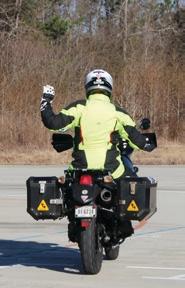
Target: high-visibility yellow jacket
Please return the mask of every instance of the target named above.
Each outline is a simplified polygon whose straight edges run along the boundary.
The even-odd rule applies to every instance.
[[[71,164],[73,168],[94,169],[106,169],[110,171],[115,179],[120,177],[124,172],[124,167],[120,157],[120,152],[118,148],[118,143],[114,138],[116,134],[125,139],[129,140],[130,144],[133,148],[142,149],[146,143],[145,138],[135,127],[135,123],[128,114],[119,107],[115,106],[105,94],[91,94],[87,100],[80,100],[72,103],[64,109],[61,110],[59,114],[55,114],[49,102],[41,113],[43,123],[47,128],[64,132],[70,129],[74,129],[75,133],[75,143],[72,155],[74,159]]]

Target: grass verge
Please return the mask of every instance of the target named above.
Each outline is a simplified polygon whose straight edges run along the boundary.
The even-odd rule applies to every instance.
[[[28,148],[23,147],[19,147],[16,149],[4,149],[3,150],[1,146],[0,155],[0,164],[5,165],[9,164],[14,165],[20,164],[25,165],[61,165],[70,163],[71,159],[71,149],[65,152],[59,153],[52,149],[52,147],[45,150],[40,150],[35,148],[27,147]],[[161,140],[159,140],[157,149],[150,153],[145,152],[141,151],[135,151],[132,157],[134,163],[137,164],[164,165],[181,165],[185,164],[185,144],[183,143],[172,142]]]

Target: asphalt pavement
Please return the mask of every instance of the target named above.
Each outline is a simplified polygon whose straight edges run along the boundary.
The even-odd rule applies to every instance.
[[[134,235],[126,240],[121,246],[119,259],[113,261],[103,260],[102,269],[98,275],[85,275],[82,269],[80,255],[78,248],[75,244],[68,241],[67,234],[67,219],[52,221],[35,221],[26,211],[26,179],[30,176],[61,176],[65,167],[53,166],[9,166],[0,166],[0,288],[49,288],[98,287],[152,288],[175,287],[185,287],[185,166],[140,166],[140,175],[155,177],[158,181],[157,205],[158,211],[148,221],[144,226],[136,230]],[[139,223],[133,222],[134,227]]]

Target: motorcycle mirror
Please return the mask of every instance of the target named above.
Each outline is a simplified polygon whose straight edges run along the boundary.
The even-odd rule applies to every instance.
[[[150,119],[148,118],[145,118],[141,119],[139,127],[141,128],[139,129],[146,130],[150,128]]]

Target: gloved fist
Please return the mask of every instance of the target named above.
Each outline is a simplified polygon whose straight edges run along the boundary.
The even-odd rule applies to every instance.
[[[55,91],[54,92],[54,87],[49,85],[45,85],[47,86],[43,86],[43,96],[42,98],[50,102],[54,99]]]
[[[47,85],[45,86],[43,86],[43,93],[41,101],[40,110],[43,111],[46,107],[48,103],[52,103],[53,99],[54,99],[55,91],[53,86]]]

